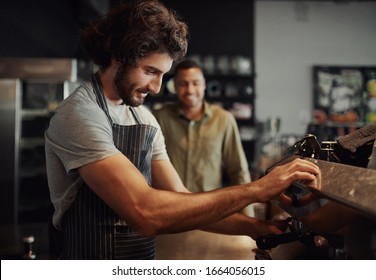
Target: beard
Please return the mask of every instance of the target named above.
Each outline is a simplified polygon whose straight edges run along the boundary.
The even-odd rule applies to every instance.
[[[115,76],[114,81],[115,87],[119,96],[123,101],[123,103],[127,105],[132,107],[136,107],[142,105],[144,101],[144,97],[138,98],[136,97],[137,93],[137,91],[135,83],[131,81],[129,70],[130,68],[123,65],[121,66],[120,66]]]

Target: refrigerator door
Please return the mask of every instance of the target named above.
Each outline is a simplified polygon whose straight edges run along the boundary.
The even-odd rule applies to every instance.
[[[0,224],[10,224],[17,221],[18,185],[18,150],[19,128],[18,124],[20,123],[18,119],[20,115],[20,99],[21,81],[18,79],[0,79],[0,126],[1,130],[0,135],[0,153],[1,157],[0,164]]]

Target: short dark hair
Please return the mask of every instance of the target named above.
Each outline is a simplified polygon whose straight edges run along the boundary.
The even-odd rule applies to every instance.
[[[175,77],[179,70],[184,70],[192,68],[197,68],[201,70],[204,73],[203,69],[199,63],[194,60],[190,59],[185,59],[180,61],[175,65],[174,71]]]
[[[152,53],[156,52],[163,53],[168,53],[173,60],[178,60],[185,56],[187,50],[189,33],[188,27],[173,10],[169,10],[158,0],[137,0],[130,2],[121,2],[104,16],[83,28],[80,33],[81,42],[83,47],[94,63],[103,68],[107,68],[111,63],[111,58],[114,58],[120,62],[128,66],[136,66],[139,59],[146,57]]]

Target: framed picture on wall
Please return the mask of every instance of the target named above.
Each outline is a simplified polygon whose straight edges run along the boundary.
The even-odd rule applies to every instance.
[[[340,124],[357,123],[361,124],[372,123],[376,123],[376,66],[340,66],[318,65],[313,67],[313,114],[316,123],[326,123],[331,122]]]

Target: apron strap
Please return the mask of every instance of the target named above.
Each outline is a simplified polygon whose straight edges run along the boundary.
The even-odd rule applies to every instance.
[[[133,107],[129,107],[130,110],[135,119],[137,124],[141,124],[141,120],[140,120],[138,115]]]
[[[96,72],[92,77],[92,81],[94,92],[96,96],[97,102],[102,110],[104,111],[109,120],[111,124],[115,124],[114,123],[110,115],[108,107],[104,94],[102,93],[100,80],[98,72]],[[133,107],[129,107],[130,110],[135,119],[137,124],[141,124],[141,121],[138,115]]]
[[[102,93],[100,80],[98,72],[96,72],[92,77],[92,81],[94,92],[96,96],[97,101],[101,109],[104,111],[108,118],[112,126],[113,123],[114,124],[110,115],[108,107],[104,96]]]

